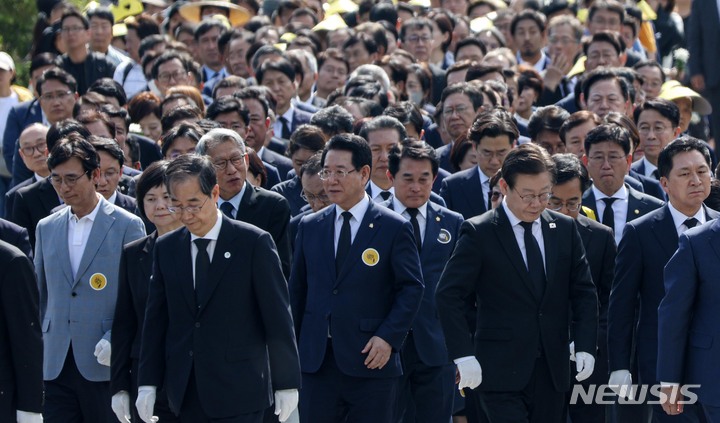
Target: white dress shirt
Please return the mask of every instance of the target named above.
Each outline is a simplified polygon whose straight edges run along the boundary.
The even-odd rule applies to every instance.
[[[68,241],[69,255],[71,264],[73,279],[76,278],[80,263],[95,220],[101,206],[106,201],[100,194],[96,194],[99,200],[92,212],[82,218],[78,218],[71,210],[69,214],[68,229]]]
[[[369,206],[370,202],[370,198],[366,195],[364,195],[361,200],[357,203],[348,211],[352,214],[352,218],[350,219],[351,237],[351,245],[354,240],[360,227],[360,225]],[[345,210],[335,204],[336,219],[335,217],[334,248],[336,254],[339,241],[340,233],[344,220],[342,214]]]
[[[507,200],[503,199],[502,205],[507,215],[513,230],[514,235],[521,252],[524,261],[527,267],[528,264],[524,238],[524,227],[520,225],[521,220],[515,216],[507,205]],[[546,265],[544,243],[540,218],[538,218],[533,222],[532,233],[538,244],[542,257],[545,270],[547,270]]]
[[[195,284],[195,263],[198,252],[198,248],[194,241],[201,238],[210,240],[207,247],[207,251],[210,261],[212,261],[222,223],[222,213],[217,209],[217,218],[215,224],[205,236],[201,237],[191,233],[191,255],[193,274],[193,281]]]
[[[656,180],[655,176],[653,174],[654,171],[658,169],[657,166],[653,165],[652,163],[648,161],[646,157],[644,157],[640,160],[643,160],[644,166],[644,176],[651,178],[654,180]]]
[[[624,227],[626,224],[629,202],[629,193],[626,187],[623,184],[620,189],[615,193],[611,197],[618,199],[613,202],[612,206],[614,214],[614,236],[617,246],[619,244],[623,234]],[[593,184],[592,188],[596,201],[596,207],[598,219],[602,219],[606,204],[602,199],[610,198],[599,190]]]
[[[236,218],[242,198],[246,190],[247,184],[248,186],[247,180],[243,185],[243,186],[240,192],[233,197],[228,200],[224,200],[220,197],[217,204],[219,211],[221,205],[226,202],[230,203],[233,206],[232,217]]]
[[[287,120],[287,125],[289,130],[292,131],[293,117],[294,111],[294,107],[291,103],[287,111],[280,116]],[[275,136],[282,139],[282,130],[283,124],[279,115],[276,119],[273,125],[273,128]]]
[[[424,243],[424,239],[426,230],[427,218],[427,202],[418,208],[418,213],[416,217],[419,226],[421,239],[421,245],[425,244]],[[407,211],[407,207],[400,202],[397,197],[393,197],[393,210],[397,213],[402,215],[406,220],[410,221],[411,217]]]
[[[687,216],[680,212],[673,206],[671,202],[668,202],[668,208],[671,214],[678,236],[682,235],[683,233],[689,229],[684,223],[687,219],[694,218],[698,220],[698,225],[701,225],[707,222],[705,214],[704,207],[701,206],[697,212],[692,216]]]
[[[484,205],[487,210],[488,208],[488,204],[490,197],[491,190],[490,187],[490,178],[486,175],[483,172],[479,166],[476,167],[478,171],[481,183],[483,197],[482,200]]]
[[[378,186],[371,180],[369,181],[370,187],[370,195],[372,200],[377,203],[381,203],[387,200],[382,198],[381,194],[383,191],[387,191],[391,193],[391,198],[394,198],[394,187],[390,187],[388,190],[384,190]]]

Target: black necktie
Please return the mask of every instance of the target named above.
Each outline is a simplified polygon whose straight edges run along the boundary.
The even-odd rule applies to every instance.
[[[657,180],[661,179],[660,178],[659,172],[658,169],[656,169],[650,174]]]
[[[528,271],[535,288],[538,298],[542,298],[546,279],[544,264],[541,251],[537,241],[532,232],[532,228],[533,222],[520,222],[520,224],[524,230],[524,240]]]
[[[602,223],[607,226],[614,230],[614,213],[612,205],[618,198],[608,197],[600,199],[605,203],[605,207],[602,218]]]
[[[207,249],[210,239],[197,238],[194,242],[198,250],[195,261],[195,293],[197,306],[200,307],[200,299],[204,297],[203,290],[207,288],[208,283],[207,283],[210,267],[210,258]]]
[[[390,198],[391,194],[389,191],[382,191],[381,190],[380,195],[383,200],[383,201],[387,201]]]
[[[412,225],[413,229],[418,252],[420,252],[422,248],[422,237],[418,220],[417,221],[417,216],[420,211],[416,208],[407,208],[406,210],[410,217],[410,221]]]
[[[234,218],[233,214],[232,213],[234,209],[234,207],[231,203],[227,202],[223,202],[220,206],[220,210],[221,210],[223,214],[232,219]]]
[[[282,125],[282,138],[286,139],[290,139],[291,132],[288,124],[288,120],[284,117],[282,115],[279,119]]]
[[[699,224],[700,223],[695,217],[687,219],[684,221],[684,225],[689,229],[693,228]]]
[[[339,275],[341,269],[349,253],[351,245],[351,235],[350,220],[352,216],[351,212],[346,211],[341,214],[344,220],[341,229],[337,249],[335,261],[336,272],[336,276]]]

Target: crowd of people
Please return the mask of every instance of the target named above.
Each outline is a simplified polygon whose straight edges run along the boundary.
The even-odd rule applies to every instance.
[[[110,6],[93,2],[82,10],[64,0],[38,0],[38,17],[29,58],[29,87],[16,85],[18,59],[0,51],[0,421],[24,423],[143,422],[461,423],[720,422],[720,288],[720,189],[715,141],[720,133],[719,6],[709,1],[423,0],[398,1],[240,0],[123,0]]]

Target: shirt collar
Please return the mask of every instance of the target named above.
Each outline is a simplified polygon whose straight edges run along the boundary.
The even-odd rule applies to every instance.
[[[667,205],[673,219],[674,224],[677,230],[682,226],[688,218],[694,218],[698,220],[700,224],[704,224],[706,221],[706,219],[703,205],[701,206],[694,216],[687,216],[680,212],[673,206],[671,202],[668,202]]]
[[[627,200],[629,195],[628,191],[623,183],[620,189],[610,197],[614,198],[621,200]],[[592,189],[595,196],[596,200],[599,200],[603,198],[608,198],[611,196],[608,196],[603,193],[593,184]]]
[[[390,192],[394,197],[394,187],[391,186],[388,190],[384,190],[378,186],[371,180],[370,181],[369,180],[370,184],[371,197],[374,198],[378,196],[381,192],[386,191]]]
[[[644,163],[645,169],[645,176],[652,174],[652,172],[658,169],[655,165],[648,161],[646,157],[643,157],[642,159]]]
[[[504,209],[506,213],[512,227],[519,225],[522,221],[514,215],[514,214],[510,209],[507,204],[507,200],[505,197],[502,202],[502,206]],[[540,218],[539,216],[534,222],[533,220],[533,227],[536,223],[539,224]]]
[[[407,208],[407,207],[398,200],[397,197],[393,197],[393,209],[396,213],[401,214],[405,212]],[[422,217],[426,219],[427,207],[427,202],[424,203],[424,204],[419,207],[418,208],[419,213]]]
[[[480,178],[481,184],[489,184],[489,182],[490,178],[486,175],[484,173],[478,164],[477,168]]]
[[[82,217],[83,218],[78,218],[76,214],[72,212],[72,209],[70,209],[69,217],[70,221],[78,222],[84,219],[91,221],[89,222],[94,222],[101,206],[106,200],[101,195],[96,193],[99,200],[92,212],[87,215]]]
[[[118,194],[116,190],[107,201],[112,204],[115,204],[117,199]]]
[[[201,237],[195,235],[191,233],[191,242],[194,242],[194,240],[202,238],[203,239],[207,239],[213,241],[217,241],[220,231],[222,223],[222,213],[218,210],[216,210],[217,219],[214,225],[210,230],[205,236]]]
[[[283,114],[281,116],[285,118],[287,121],[289,126],[290,125],[291,125],[293,121],[294,107],[294,106],[291,101],[289,109]]]
[[[370,204],[370,198],[366,195],[364,195],[361,200],[352,207],[349,211],[358,222],[361,222]],[[345,211],[341,207],[336,204],[335,206],[336,210],[336,220],[340,221],[343,219],[341,214]]]
[[[239,206],[247,187],[248,183],[246,180],[240,192],[233,197],[228,200],[224,200],[221,198],[218,199],[218,209],[223,203],[227,202],[231,204],[236,212],[239,210]]]

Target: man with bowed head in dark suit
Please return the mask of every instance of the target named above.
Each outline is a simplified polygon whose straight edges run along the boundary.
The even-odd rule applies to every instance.
[[[270,235],[254,226],[228,218],[216,208],[220,193],[215,173],[216,165],[206,156],[184,155],[169,163],[165,178],[172,205],[169,210],[178,216],[185,227],[171,232],[159,238],[155,244],[153,276],[149,287],[146,315],[143,327],[139,369],[137,409],[142,420],[151,423],[157,387],[165,387],[171,410],[185,423],[218,422],[258,423],[263,421],[264,411],[273,404],[281,422],[285,421],[297,405],[300,382],[300,368],[286,284],[275,247]]]
[[[619,247],[616,268],[616,275],[610,297],[608,340],[610,359],[610,385],[615,386],[619,395],[632,398],[632,348],[636,347],[639,384],[652,386],[660,382],[657,376],[658,338],[658,307],[666,291],[663,282],[663,268],[678,248],[678,239],[685,231],[718,217],[719,213],[704,206],[703,202],[710,193],[711,163],[709,150],[703,142],[688,136],[684,136],[668,144],[659,155],[657,160],[661,183],[670,200],[666,205],[626,225]],[[659,405],[652,405],[653,422],[675,421],[699,422],[698,409],[693,405],[686,405],[683,415],[671,417],[665,414]],[[647,400],[658,400],[650,391]],[[636,309],[641,310],[636,317]]]
[[[568,357],[569,333],[575,341],[577,378],[580,382],[593,374],[597,337],[597,298],[576,221],[545,209],[555,178],[555,166],[547,151],[534,144],[525,144],[507,154],[501,170],[500,188],[505,197],[500,207],[463,223],[458,243],[439,281],[436,295],[438,311],[451,357],[457,366],[459,377],[459,389],[479,387],[477,394],[486,419],[493,422],[561,422],[564,418],[565,394],[570,388],[570,369]],[[475,344],[465,316],[473,298],[477,304]]]
[[[423,283],[416,243],[411,224],[402,217],[373,202],[364,191],[371,172],[372,154],[366,141],[357,135],[341,134],[331,138],[323,151],[321,177],[327,196],[335,204],[301,219],[296,240],[290,287],[293,316],[299,338],[300,357],[303,375],[303,388],[301,392],[300,419],[302,423],[333,423],[338,421],[392,423],[397,386],[402,370],[399,352],[416,315],[423,295]]]
[[[447,350],[435,303],[435,290],[442,271],[454,248],[463,219],[461,215],[431,202],[430,197],[434,180],[437,176],[439,166],[434,149],[424,142],[410,142],[394,147],[390,151],[388,162],[388,175],[393,185],[395,196],[385,204],[411,222],[420,256],[425,289],[419,311],[401,351],[403,371],[398,392],[396,422],[449,422],[453,409],[455,369],[448,357]]]

